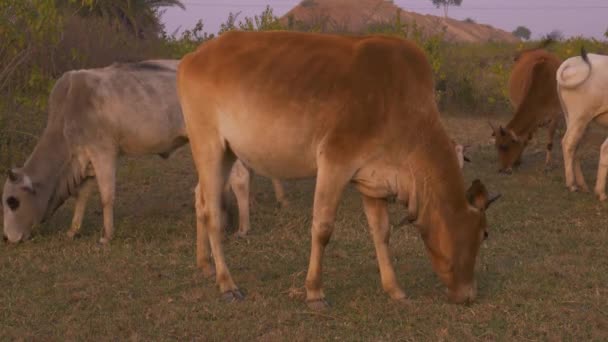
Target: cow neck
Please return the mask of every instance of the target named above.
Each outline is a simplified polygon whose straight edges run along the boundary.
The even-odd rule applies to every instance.
[[[540,112],[537,110],[531,109],[529,105],[525,102],[520,105],[511,121],[507,124],[506,128],[511,130],[519,137],[526,137],[531,134],[533,134],[537,127],[539,123],[536,118],[535,113]]]
[[[82,180],[81,172],[77,172],[76,166],[77,162],[73,157],[63,133],[63,120],[51,120],[48,125],[29,158],[26,162],[23,168],[24,173],[31,178],[37,192],[37,196],[42,196],[48,204],[47,208],[44,214],[43,218],[47,217],[53,212],[71,195],[75,192],[76,187]]]
[[[464,179],[461,171],[451,142],[443,130],[437,127],[440,131],[434,132],[430,130],[425,133],[424,142],[422,142],[402,160],[406,161],[401,165],[400,185],[405,187],[403,194],[398,195],[407,202],[409,215],[414,224],[420,228],[422,235],[426,231],[445,228],[449,230],[457,229],[458,218],[468,211],[469,207],[465,195]]]

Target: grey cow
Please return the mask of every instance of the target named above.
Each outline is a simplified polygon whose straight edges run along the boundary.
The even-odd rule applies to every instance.
[[[28,238],[34,225],[47,219],[70,196],[76,196],[74,214],[68,236],[72,237],[80,230],[87,201],[90,196],[96,177],[103,207],[104,229],[100,242],[107,243],[113,236],[113,210],[117,157],[122,154],[133,155],[157,154],[166,159],[173,151],[188,142],[176,89],[176,70],[179,60],[151,60],[135,63],[114,64],[104,68],[80,70],[66,72],[56,83],[50,95],[47,125],[33,152],[21,168],[10,170],[3,190],[2,199],[4,218],[4,236],[11,242],[18,242]],[[249,228],[249,172],[240,162],[233,170],[229,184],[235,193],[240,211],[239,234],[244,235]],[[278,201],[284,204],[283,192],[278,181],[273,181]]]

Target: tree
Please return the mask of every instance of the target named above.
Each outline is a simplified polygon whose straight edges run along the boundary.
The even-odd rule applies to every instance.
[[[556,41],[560,41],[564,39],[564,34],[559,30],[553,30],[545,36],[546,39],[550,39]]]
[[[531,32],[527,27],[523,26],[519,26],[511,33],[515,36],[521,39],[525,40],[529,40],[531,36]]]
[[[58,3],[64,6],[78,7],[76,13],[82,16],[94,16],[103,17],[109,20],[118,22],[124,26],[136,36],[141,37],[145,29],[153,29],[158,32],[161,25],[159,11],[160,7],[173,7],[175,6],[186,9],[181,0],[59,0]]]
[[[448,8],[451,6],[459,6],[461,5],[463,0],[431,0],[433,4],[434,5],[438,8],[443,7],[444,11],[444,17],[447,18],[448,14]]]

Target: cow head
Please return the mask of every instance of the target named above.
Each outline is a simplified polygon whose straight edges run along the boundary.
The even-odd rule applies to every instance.
[[[476,178],[465,193],[469,205],[468,209],[458,216],[453,217],[453,221],[444,223],[443,229],[430,233],[424,238],[427,249],[430,255],[433,268],[447,288],[448,300],[453,303],[462,303],[471,302],[476,298],[477,288],[474,275],[476,259],[482,242],[488,237],[486,217],[486,211],[493,202],[499,198],[500,194],[491,196],[481,181]]]
[[[526,143],[527,142],[510,129],[500,126],[497,128],[490,124],[492,131],[492,135],[494,136],[495,144],[498,153],[499,165],[500,165],[499,172],[510,174],[512,169],[520,164],[521,156]]]
[[[39,196],[37,196],[36,185],[32,181],[30,177],[18,169],[13,169],[8,171],[8,177],[5,183],[1,199],[2,200],[3,216],[4,236],[5,240],[15,243],[25,240],[30,236],[32,227],[40,221],[46,208],[45,201]]]

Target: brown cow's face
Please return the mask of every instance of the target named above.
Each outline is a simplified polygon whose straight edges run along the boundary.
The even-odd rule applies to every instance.
[[[495,144],[498,154],[500,168],[498,172],[510,174],[513,168],[519,165],[520,163],[522,153],[526,143],[511,130],[504,128],[501,125],[498,129],[494,129],[493,135],[495,139]]]
[[[481,243],[488,236],[485,212],[492,202],[498,199],[500,195],[490,197],[484,185],[479,180],[475,180],[467,191],[466,196],[472,208],[455,222],[446,222],[451,226],[425,236],[425,242],[430,255],[434,270],[447,287],[448,300],[453,303],[464,303],[473,301],[476,296],[477,288],[474,276],[475,263]]]

